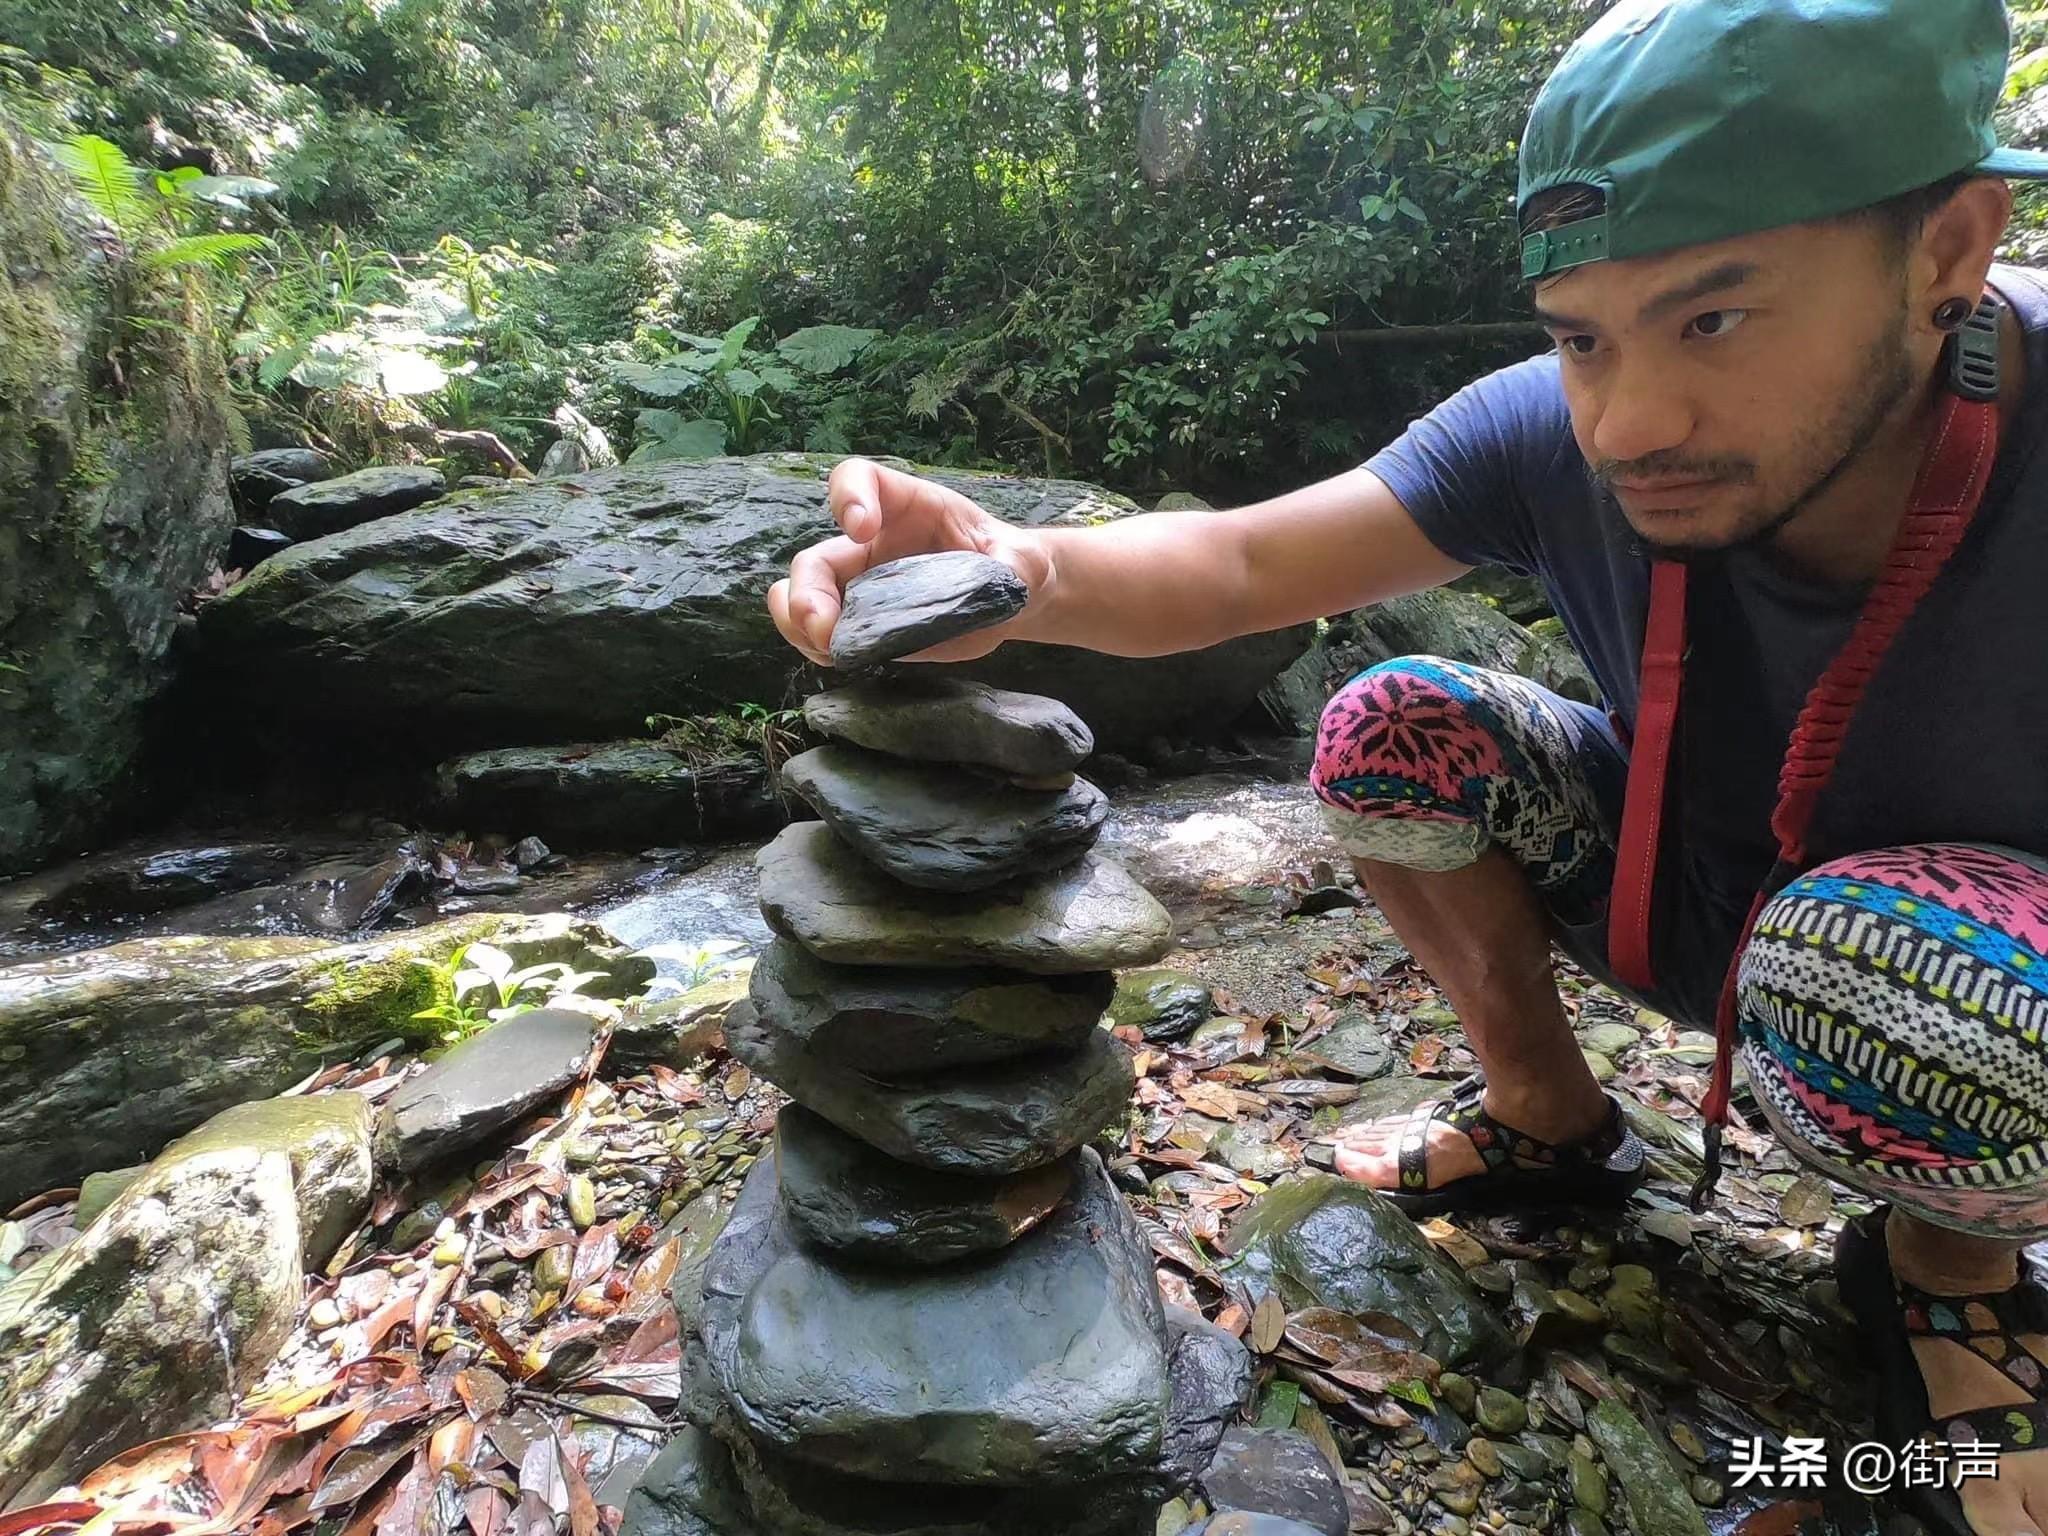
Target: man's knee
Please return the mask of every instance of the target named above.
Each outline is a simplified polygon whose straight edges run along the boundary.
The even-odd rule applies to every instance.
[[[1337,691],[1322,711],[1310,779],[1313,791],[1327,804],[1362,813],[1389,812],[1397,815],[1454,809],[1472,775],[1498,763],[1500,753],[1479,700],[1485,675],[1481,669],[1435,657],[1415,656],[1387,660],[1356,675]]]
[[[2026,853],[1971,845],[1925,844],[1855,854],[1820,865],[1790,884],[1762,908],[1737,978],[1744,1058],[1753,1085],[1780,1134],[1835,1175],[1951,1226],[2018,1220],[2048,1227],[2048,866]]]

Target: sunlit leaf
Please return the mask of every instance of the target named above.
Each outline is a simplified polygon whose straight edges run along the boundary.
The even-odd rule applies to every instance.
[[[796,331],[776,343],[776,351],[793,365],[817,375],[831,374],[848,365],[879,337],[879,330],[836,325],[818,325]]]

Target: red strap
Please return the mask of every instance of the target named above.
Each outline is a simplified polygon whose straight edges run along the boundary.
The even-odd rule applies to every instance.
[[[1779,868],[1753,905],[1724,978],[1716,1020],[1717,1050],[1712,1079],[1703,1109],[1711,1147],[1718,1147],[1719,1128],[1727,1120],[1737,1022],[1736,977],[1749,934],[1768,896],[1807,862],[1807,838],[1819,798],[1832,775],[1853,714],[1890,645],[1960,542],[1983,499],[1996,458],[2001,423],[1996,406],[1947,394],[1900,529],[1851,634],[1808,696],[1788,745],[1771,825],[1779,844]],[[1684,640],[1684,568],[1671,561],[1653,564],[1638,713],[1610,911],[1609,959],[1617,979],[1637,989],[1651,988],[1650,906],[1677,709]]]
[[[1639,701],[1610,907],[1608,957],[1616,976],[1629,987],[1645,991],[1655,986],[1651,952],[1651,904],[1661,832],[1663,804],[1680,693],[1685,636],[1686,574],[1683,564],[1659,560],[1652,565],[1648,617],[1639,687]]]

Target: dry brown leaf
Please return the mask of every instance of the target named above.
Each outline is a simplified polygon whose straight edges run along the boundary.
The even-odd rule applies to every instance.
[[[1469,1270],[1491,1261],[1492,1255],[1486,1247],[1468,1233],[1440,1216],[1419,1224],[1422,1232],[1439,1251],[1449,1257],[1463,1270]]]
[[[481,1419],[501,1412],[509,1395],[509,1386],[502,1376],[482,1365],[473,1365],[461,1370],[456,1377],[456,1391],[473,1419]]]
[[[1216,1084],[1197,1081],[1177,1090],[1187,1108],[1216,1119],[1236,1120],[1241,1113],[1237,1095],[1233,1090]]]
[[[1420,1076],[1434,1071],[1447,1049],[1447,1042],[1440,1036],[1432,1034],[1420,1038],[1410,1051],[1410,1063],[1413,1071]]]
[[[1288,1315],[1284,1304],[1276,1293],[1268,1293],[1259,1303],[1252,1313],[1247,1342],[1255,1354],[1270,1354],[1285,1335],[1288,1328]]]
[[[1250,1322],[1250,1314],[1242,1304],[1231,1302],[1220,1311],[1214,1320],[1216,1326],[1233,1335],[1241,1338]]]

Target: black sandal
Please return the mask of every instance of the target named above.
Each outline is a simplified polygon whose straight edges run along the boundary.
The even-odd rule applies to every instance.
[[[1877,1437],[1898,1452],[1923,1438],[1971,1451],[1988,1463],[1993,1455],[2048,1448],[2048,1401],[2039,1396],[2048,1386],[2048,1369],[2016,1340],[2020,1333],[2048,1334],[2048,1292],[2022,1254],[2019,1284],[2004,1292],[1961,1296],[1935,1296],[1898,1279],[1891,1268],[1885,1232],[1886,1206],[1846,1225],[1836,1245],[1835,1269],[1842,1300],[1857,1320],[1861,1340],[1875,1350],[1880,1377],[1876,1421]],[[1952,1414],[1937,1422],[1932,1414],[1921,1369],[1909,1342],[1915,1337],[1949,1337],[1998,1370],[2034,1400]],[[1900,1487],[1898,1499],[1933,1530],[1952,1536],[1974,1536],[1953,1485]]]
[[[1497,1121],[1483,1107],[1484,1075],[1477,1072],[1455,1084],[1447,1097],[1430,1105],[1428,1115],[1411,1114],[1401,1134],[1398,1188],[1380,1191],[1403,1212],[1418,1218],[1454,1211],[1545,1205],[1616,1205],[1624,1202],[1648,1174],[1647,1150],[1626,1123],[1620,1103],[1609,1094],[1607,1122],[1590,1136],[1566,1143],[1549,1143]],[[1479,1153],[1485,1170],[1428,1187],[1427,1140],[1430,1126],[1439,1120],[1465,1135]]]

